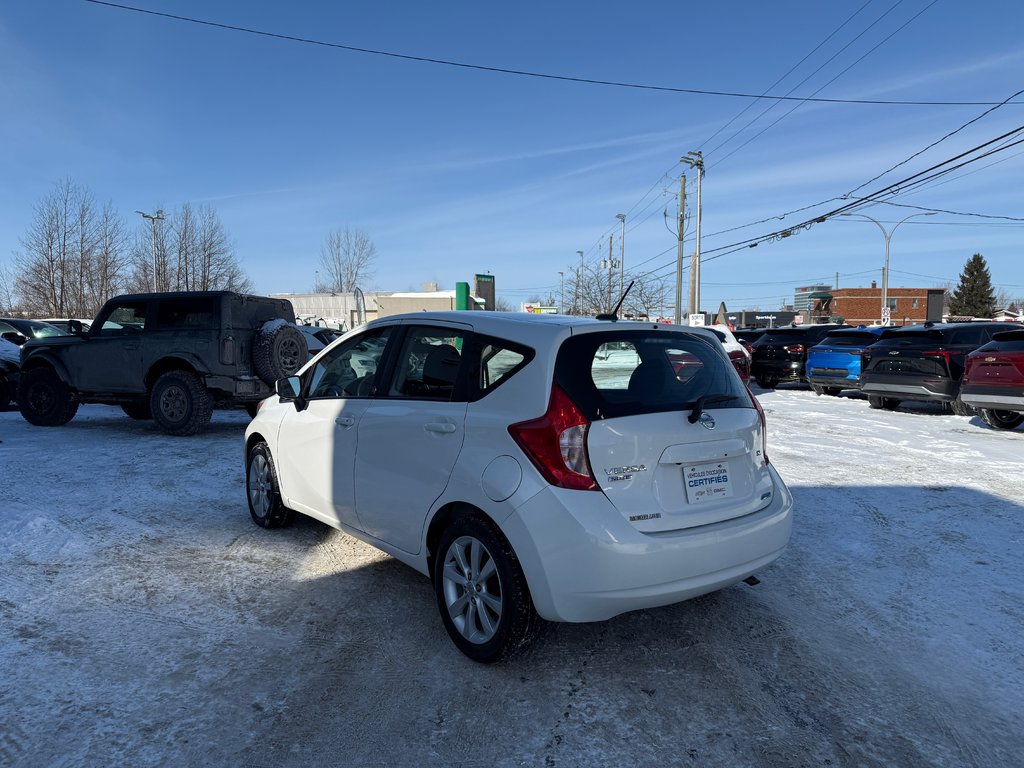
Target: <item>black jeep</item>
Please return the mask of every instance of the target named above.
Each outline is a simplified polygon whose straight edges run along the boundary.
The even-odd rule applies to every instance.
[[[138,294],[119,296],[108,301],[86,333],[77,321],[70,321],[72,335],[30,340],[21,348],[21,370],[17,396],[20,412],[29,423],[42,426],[58,426],[71,420],[82,403],[117,404],[133,419],[154,419],[165,432],[175,435],[193,435],[207,426],[214,406],[244,405],[253,413],[257,402],[271,394],[273,382],[293,373],[308,359],[305,337],[294,325],[294,311],[289,301],[222,291]]]

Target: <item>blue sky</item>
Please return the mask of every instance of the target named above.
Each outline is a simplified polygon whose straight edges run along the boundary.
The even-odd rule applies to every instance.
[[[74,0],[4,0],[0,16],[0,263],[10,263],[37,203],[60,179],[72,178],[131,218],[134,211],[205,202],[215,206],[258,293],[309,290],[327,231],[345,225],[367,231],[379,252],[374,289],[407,290],[433,280],[448,288],[480,271],[494,273],[499,294],[514,303],[559,288],[559,272],[575,268],[577,249],[596,262],[620,230],[615,214],[627,212],[625,266],[674,275],[675,236],[664,226],[663,210],[674,216],[682,154],[705,151],[703,250],[771,232],[837,205],[719,235],[715,233],[844,194],[983,112],[986,108],[805,103],[746,146],[738,147],[793,106],[783,103],[736,137],[732,134],[771,104],[760,101],[712,141],[707,141],[751,100],[605,87],[416,63],[198,26]],[[327,42],[503,68],[683,88],[762,93],[860,8],[860,13],[770,93],[783,94],[811,75],[793,94],[856,99],[1000,102],[1024,86],[1024,2],[963,3],[950,0],[835,0],[828,2],[550,2],[488,3],[124,0],[137,7]],[[880,278],[885,240],[871,222],[835,218],[792,237],[704,262],[703,309],[777,308],[795,287],[822,279],[852,288]],[[907,221],[892,238],[891,286],[935,286],[955,279],[976,250],[986,257],[995,283],[1013,297],[1024,296],[1024,223],[943,214]],[[908,205],[1021,218],[1022,145],[894,200]],[[872,191],[1024,124],[1024,104],[1008,104],[865,189]],[[864,212],[891,225],[915,210],[878,205]]]

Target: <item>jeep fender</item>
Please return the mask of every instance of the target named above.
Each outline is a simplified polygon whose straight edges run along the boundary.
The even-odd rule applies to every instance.
[[[161,358],[153,363],[145,373],[144,382],[147,390],[151,390],[157,379],[166,372],[173,370],[191,370],[204,379],[211,373],[199,358],[189,353],[175,353],[177,354]]]
[[[47,351],[43,350],[37,352],[34,351],[25,359],[21,369],[24,372],[42,367],[48,367],[54,370],[63,382],[73,389],[75,389],[70,376],[66,367],[59,357],[54,355]]]

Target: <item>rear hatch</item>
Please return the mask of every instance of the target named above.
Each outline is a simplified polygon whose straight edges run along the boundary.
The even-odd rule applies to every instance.
[[[1013,331],[996,334],[992,341],[970,354],[968,367],[963,380],[964,386],[1004,386],[1024,389],[1024,331]]]
[[[628,329],[574,335],[561,346],[556,365],[555,381],[589,420],[586,443],[591,469],[602,492],[631,524],[643,532],[662,532],[703,525],[749,514],[769,504],[774,489],[766,463],[762,418],[750,394],[716,340],[706,334],[682,331],[654,330],[650,326],[637,330]]]
[[[958,353],[946,343],[943,334],[937,330],[888,331],[883,338],[865,351],[866,364],[864,369],[865,373],[894,376],[938,378],[951,378],[951,358]]]
[[[777,361],[800,360],[805,350],[804,341],[807,332],[799,327],[770,330],[754,343],[752,359],[755,364],[759,362]]]
[[[861,365],[861,353],[868,346],[879,340],[879,335],[868,331],[851,330],[830,334],[819,343],[808,350],[807,365],[808,376],[855,378],[859,376]]]

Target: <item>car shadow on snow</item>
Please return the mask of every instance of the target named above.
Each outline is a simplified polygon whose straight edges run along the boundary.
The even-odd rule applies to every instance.
[[[652,754],[692,744],[687,763],[697,765],[725,746],[738,761],[785,765],[836,762],[930,764],[941,754],[998,765],[1024,746],[1024,740],[1008,715],[1024,677],[1012,661],[1024,621],[1014,545],[1022,533],[1023,506],[974,490],[936,483],[922,486],[797,486],[795,538],[782,558],[759,575],[758,586],[740,584],[681,604],[630,613],[595,624],[550,624],[523,655],[488,668],[469,661],[447,639],[428,578],[348,536],[306,521],[271,535],[276,539],[299,533],[322,575],[289,585],[296,656],[304,662],[290,669],[295,704],[314,699],[341,704],[365,696],[402,703],[376,710],[374,732],[359,731],[342,711],[313,726],[300,705],[284,720],[315,741],[320,731],[359,737],[349,753],[355,761],[383,759],[430,742],[442,757],[456,759],[459,750],[437,743],[438,732],[477,721],[506,723],[493,744],[480,744],[482,758],[574,760],[593,747],[613,761],[629,759],[630,734],[643,733]],[[936,711],[960,712],[960,728],[950,729]]]

